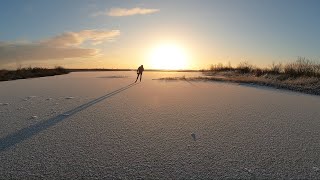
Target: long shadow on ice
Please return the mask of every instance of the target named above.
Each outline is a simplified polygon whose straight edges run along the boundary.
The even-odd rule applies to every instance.
[[[138,83],[133,83],[114,91],[107,94],[89,102],[75,108],[59,115],[57,116],[30,126],[22,129],[14,133],[7,135],[7,136],[0,139],[0,151],[4,151],[10,147],[11,147],[27,139],[28,139],[44,130],[45,130],[58,123],[79,112],[93,105],[102,101],[123,91],[137,84]]]

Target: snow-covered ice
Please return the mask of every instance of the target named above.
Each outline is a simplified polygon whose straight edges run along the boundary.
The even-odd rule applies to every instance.
[[[0,159],[0,179],[159,179],[282,179],[316,179],[320,177],[320,97],[286,91],[224,83],[212,82],[162,81],[152,79],[171,76],[199,76],[199,73],[169,73],[145,72],[141,83],[132,84],[137,76],[134,72],[84,72],[58,76],[4,82],[0,83]]]

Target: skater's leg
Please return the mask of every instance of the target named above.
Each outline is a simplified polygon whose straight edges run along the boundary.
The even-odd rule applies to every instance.
[[[141,83],[142,76],[142,72],[140,75],[140,81]]]
[[[138,73],[137,76],[135,83],[136,82],[137,82],[139,75]]]

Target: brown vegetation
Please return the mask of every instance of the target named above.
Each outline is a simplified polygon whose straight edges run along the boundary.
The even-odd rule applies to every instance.
[[[215,65],[211,65],[210,70],[205,72],[210,72],[212,73],[226,71],[232,71],[241,74],[250,74],[255,76],[270,75],[270,74],[275,75],[282,75],[286,77],[287,78],[310,77],[320,77],[320,64],[312,61],[308,59],[301,57],[299,57],[297,61],[285,64],[278,63],[274,63],[267,68],[260,68],[250,64],[250,63],[246,62],[242,62],[236,67],[232,67],[230,64],[226,65],[220,64],[222,63]]]
[[[51,76],[65,74],[69,73],[69,71],[64,68],[59,66],[53,69],[41,68],[37,67],[31,68],[33,67],[23,68],[19,68],[16,70],[0,70],[0,81],[6,81],[10,80],[23,79],[39,77]]]

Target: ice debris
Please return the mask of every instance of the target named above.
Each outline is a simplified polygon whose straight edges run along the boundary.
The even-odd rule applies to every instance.
[[[196,134],[194,133],[192,133],[191,136],[192,137],[195,142],[196,140]]]
[[[248,168],[244,168],[245,171],[251,174],[253,174],[253,170]]]
[[[24,99],[22,100],[27,101],[33,98],[38,97],[36,96],[29,96]]]
[[[312,169],[317,172],[320,171],[320,168],[318,167],[313,167]]]

